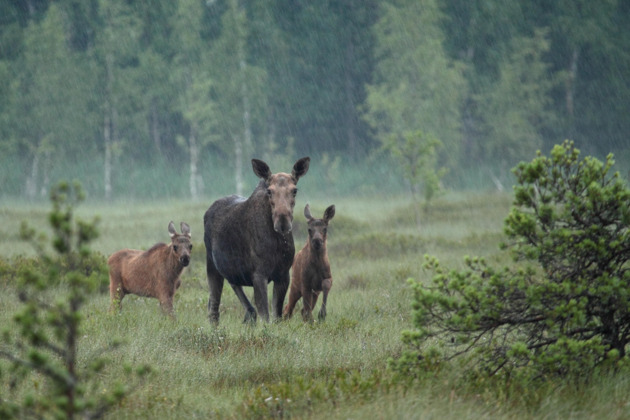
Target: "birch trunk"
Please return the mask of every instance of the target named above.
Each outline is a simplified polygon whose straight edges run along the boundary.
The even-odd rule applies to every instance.
[[[242,141],[238,136],[234,136],[233,139],[235,147],[235,172],[236,190],[236,194],[242,196],[243,194],[243,187],[242,166],[243,152]]]
[[[110,199],[112,194],[111,176],[112,170],[112,145],[110,131],[110,126],[111,126],[109,113],[106,110],[104,117],[104,128],[103,132],[104,140],[105,153],[104,160],[104,189],[106,201]]]
[[[577,66],[579,54],[577,48],[574,48],[572,53],[566,85],[566,105],[568,114],[572,118],[574,114],[574,84],[577,74]]]
[[[156,105],[152,102],[150,110],[150,130],[151,136],[153,140],[154,145],[158,154],[161,154],[161,135],[159,127],[159,119]]]
[[[243,195],[243,156],[252,152],[252,139],[249,92],[247,84],[247,68],[245,52],[246,32],[244,11],[240,8],[238,0],[232,0],[230,4],[234,14],[236,25],[236,54],[237,54],[241,84],[241,91],[243,123],[243,135],[242,139],[239,135],[234,136],[235,148],[235,160],[237,194]]]
[[[104,191],[106,200],[110,200],[112,195],[112,185],[111,181],[112,169],[112,147],[115,135],[114,128],[116,122],[113,101],[113,84],[114,80],[113,69],[113,58],[111,54],[107,54],[106,59],[106,94],[104,110],[104,123],[103,132],[105,153],[104,170]]]
[[[566,105],[569,123],[569,138],[573,138],[574,134],[574,100],[575,84],[575,80],[577,76],[577,68],[578,64],[579,52],[577,48],[574,48],[572,54],[568,70],[568,76],[565,83],[565,95]]]
[[[244,135],[244,147],[246,152],[251,152],[252,148],[252,136],[250,116],[250,104],[247,84],[246,81],[246,64],[243,56],[240,61],[241,80],[242,80],[241,90],[243,103],[243,113]],[[244,52],[242,50],[240,55],[244,56]]]
[[[39,169],[39,163],[40,157],[38,152],[36,151],[33,157],[33,160],[31,166],[31,170],[29,175],[26,180],[25,191],[26,196],[29,200],[35,198],[37,189],[37,180]]]
[[[193,201],[197,201],[199,197],[199,178],[198,171],[199,149],[197,142],[196,134],[197,130],[194,123],[190,130],[189,143],[190,167],[190,175],[189,184],[191,197]]]

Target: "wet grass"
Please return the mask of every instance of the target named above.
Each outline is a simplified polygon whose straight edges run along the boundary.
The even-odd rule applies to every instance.
[[[330,204],[336,204],[337,213],[331,224],[328,243],[334,281],[330,295],[327,322],[304,324],[299,316],[285,322],[247,326],[242,323],[244,312],[230,287],[225,285],[218,328],[208,323],[202,217],[208,203],[184,203],[86,204],[79,208],[78,217],[86,219],[99,215],[101,236],[92,248],[105,256],[122,247],[145,248],[168,239],[167,223],[185,221],[191,225],[194,248],[191,267],[183,274],[183,284],[175,297],[176,320],[163,317],[155,299],[126,296],[120,314],[108,314],[109,298],[105,293],[93,297],[85,307],[80,346],[81,363],[86,363],[119,338],[124,345],[107,353],[110,362],[100,377],[97,389],[106,389],[123,375],[123,364],[150,364],[155,370],[149,380],[107,415],[111,419],[162,418],[176,419],[213,418],[400,418],[404,419],[459,418],[623,418],[629,411],[630,380],[615,377],[592,386],[588,395],[559,385],[549,390],[534,404],[499,395],[480,395],[475,391],[455,387],[457,372],[445,372],[420,388],[395,386],[388,380],[387,360],[402,352],[401,331],[412,327],[411,296],[406,280],[411,277],[428,282],[431,274],[423,269],[424,254],[436,255],[446,267],[461,267],[463,255],[483,255],[495,261],[508,261],[499,251],[503,221],[512,202],[509,196],[492,194],[478,196],[453,194],[440,197],[424,215],[420,230],[415,223],[413,207],[404,197],[317,200],[310,203],[315,215],[321,213]],[[17,229],[24,218],[37,227],[46,227],[47,207],[5,204],[0,210],[0,254],[5,263],[19,255],[32,256],[32,250],[17,241]],[[0,323],[7,325],[16,309],[15,289],[9,281],[0,281]],[[306,241],[302,210],[305,202],[297,200],[295,223],[296,249]],[[34,385],[39,379],[34,376],[27,384]],[[63,286],[52,291],[62,296]]]

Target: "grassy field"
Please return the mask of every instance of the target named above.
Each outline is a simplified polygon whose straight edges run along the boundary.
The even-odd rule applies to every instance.
[[[123,340],[123,346],[107,354],[110,363],[100,377],[95,392],[103,392],[122,376],[122,365],[150,364],[156,372],[107,416],[112,419],[160,418],[179,419],[296,417],[301,418],[377,419],[548,418],[580,419],[597,418],[621,419],[630,417],[630,380],[626,378],[605,378],[587,388],[575,389],[568,384],[556,384],[540,392],[535,403],[515,396],[487,393],[456,386],[457,373],[445,372],[410,389],[389,382],[387,359],[402,352],[401,333],[411,325],[411,294],[406,282],[410,276],[427,282],[431,275],[422,268],[424,254],[436,255],[446,267],[462,268],[464,255],[484,255],[492,263],[510,261],[499,250],[504,219],[512,202],[510,195],[485,193],[481,194],[448,194],[437,199],[424,216],[422,226],[416,227],[411,204],[406,197],[349,198],[310,202],[314,216],[320,217],[327,205],[335,203],[337,212],[329,227],[328,247],[334,281],[329,298],[328,316],[325,323],[304,324],[299,315],[286,322],[247,326],[242,323],[244,312],[230,287],[224,287],[220,326],[214,327],[208,323],[202,217],[209,203],[149,203],[83,204],[76,213],[80,219],[100,218],[100,235],[91,248],[105,255],[124,247],[146,249],[157,242],[168,241],[167,223],[171,220],[190,223],[194,245],[193,259],[175,299],[176,320],[162,316],[156,300],[131,296],[125,297],[121,314],[108,314],[109,297],[104,294],[93,297],[85,307],[80,351],[81,363],[87,363],[115,340]],[[5,259],[32,254],[32,250],[18,239],[18,228],[22,219],[45,231],[48,206],[17,204],[0,206],[0,255]],[[8,284],[0,297],[0,324],[8,325],[17,307],[14,288]],[[295,213],[296,248],[301,248],[305,241],[304,200],[299,198]],[[33,374],[26,386],[38,387],[41,378]],[[63,294],[62,286],[54,293]]]

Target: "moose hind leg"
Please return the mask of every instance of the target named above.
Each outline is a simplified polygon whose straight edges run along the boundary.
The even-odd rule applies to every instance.
[[[207,273],[209,289],[208,311],[209,321],[214,324],[218,324],[220,315],[219,310],[221,299],[224,282],[224,278],[219,274],[213,266],[209,266],[207,269]]]
[[[256,310],[251,304],[249,300],[245,294],[241,286],[232,284],[230,283],[231,286],[238,298],[242,305],[246,311],[243,323],[252,323],[256,322],[257,316]]]

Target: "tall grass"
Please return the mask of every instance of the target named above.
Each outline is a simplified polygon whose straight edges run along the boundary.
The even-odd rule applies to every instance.
[[[248,326],[243,324],[244,310],[227,284],[223,291],[220,326],[211,326],[207,319],[207,291],[202,216],[209,203],[192,203],[176,201],[99,204],[89,203],[79,208],[76,216],[87,219],[99,214],[101,235],[92,248],[105,256],[122,247],[146,249],[155,243],[168,241],[167,223],[171,220],[190,223],[194,245],[192,260],[175,299],[176,320],[162,316],[157,300],[127,295],[123,301],[120,314],[108,314],[109,297],[104,293],[87,302],[79,347],[81,363],[87,363],[117,339],[124,344],[107,355],[110,361],[96,387],[104,391],[122,375],[124,364],[150,364],[156,371],[146,384],[126,399],[108,417],[113,419],[160,418],[178,419],[295,417],[300,418],[401,418],[405,419],[460,418],[623,418],[630,413],[630,381],[624,378],[608,377],[584,390],[559,383],[539,392],[536,402],[459,387],[457,372],[443,372],[419,386],[404,387],[392,382],[387,369],[387,359],[402,352],[401,331],[411,327],[411,295],[405,280],[410,277],[427,281],[429,275],[422,267],[424,253],[435,255],[447,266],[458,267],[464,255],[481,255],[502,260],[498,246],[511,198],[500,194],[448,194],[440,197],[424,215],[422,229],[416,227],[411,203],[403,196],[360,198],[298,196],[295,219],[296,248],[301,248],[307,238],[301,208],[309,200],[314,213],[321,213],[326,206],[335,203],[338,212],[330,226],[328,244],[334,282],[329,298],[328,316],[324,323],[304,324],[299,316],[285,322]],[[33,253],[16,239],[19,222],[26,218],[33,226],[46,226],[47,207],[17,204],[0,207],[0,253],[4,261]],[[16,307],[16,290],[9,282],[0,281],[4,288],[0,297],[0,323],[9,324]],[[26,384],[34,388],[43,386],[34,374]],[[63,285],[55,293],[63,295]]]

